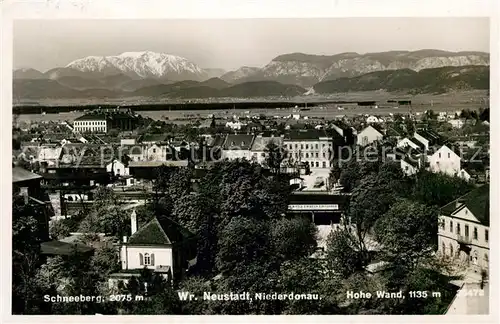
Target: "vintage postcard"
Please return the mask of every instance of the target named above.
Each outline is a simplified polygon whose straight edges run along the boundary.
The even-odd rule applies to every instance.
[[[356,321],[357,315],[368,315],[363,321],[385,321],[393,315],[415,315],[412,319],[442,321],[454,315],[484,315],[489,321],[498,315],[490,282],[498,281],[492,259],[499,255],[490,196],[490,182],[495,183],[490,160],[490,103],[499,103],[492,75],[498,72],[498,45],[490,41],[496,21],[483,8],[493,8],[494,4],[477,4],[478,14],[453,15],[431,16],[321,16],[242,16],[241,9],[233,18],[226,7],[223,18],[204,15],[169,17],[129,15],[105,17],[109,10],[92,17],[92,3],[43,3],[59,16],[17,16],[11,11],[5,25],[11,38],[2,53],[10,65],[3,64],[5,129],[12,138],[12,147],[5,147],[6,174],[12,175],[12,186],[4,204],[12,207],[5,221],[9,278],[5,290],[8,315],[343,315],[339,321]],[[117,1],[110,8],[126,11]],[[74,15],[64,16],[63,5]]]

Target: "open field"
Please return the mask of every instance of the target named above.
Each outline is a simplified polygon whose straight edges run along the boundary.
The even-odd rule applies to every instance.
[[[410,96],[405,94],[389,93],[382,91],[338,94],[327,97],[310,96],[290,99],[289,101],[296,102],[306,103],[325,101],[374,101],[378,102],[378,108],[362,107],[352,104],[340,104],[330,103],[312,107],[307,111],[299,111],[294,108],[283,108],[277,109],[263,108],[241,109],[177,110],[142,111],[138,112],[143,116],[155,119],[168,119],[173,122],[186,124],[187,120],[181,119],[205,118],[212,114],[221,117],[235,114],[241,116],[263,114],[267,116],[278,116],[283,117],[292,114],[298,114],[312,118],[319,118],[332,119],[343,115],[352,116],[359,114],[365,114],[386,115],[390,113],[408,113],[410,108],[406,106],[397,107],[397,103],[388,103],[387,100],[411,100],[413,112],[423,112],[430,109],[437,111],[455,111],[465,109],[477,109],[489,106],[489,98],[486,91],[478,90],[458,93],[449,93],[437,95],[425,94]],[[69,112],[56,114],[33,114],[19,115],[19,121],[67,120],[71,121],[83,114],[83,112]],[[138,102],[117,102],[117,105],[141,104]],[[65,100],[64,105],[74,104]],[[339,111],[338,106],[344,107]],[[266,101],[262,98],[260,102]]]

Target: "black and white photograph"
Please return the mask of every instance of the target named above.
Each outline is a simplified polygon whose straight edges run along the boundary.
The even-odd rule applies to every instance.
[[[22,315],[487,315],[496,308],[490,299],[490,246],[490,17],[333,17],[327,18],[148,19],[20,19],[12,21],[12,105],[3,109],[11,111],[12,235],[12,263],[10,314]]]

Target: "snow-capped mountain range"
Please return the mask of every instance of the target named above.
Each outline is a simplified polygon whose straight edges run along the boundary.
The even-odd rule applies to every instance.
[[[43,73],[32,69],[14,70],[14,79],[35,79],[46,78],[58,81],[64,79],[65,84],[90,84],[90,80],[102,80],[111,76],[119,76],[130,85],[130,79],[139,84],[147,84],[164,83],[187,80],[203,81],[213,77],[218,77],[227,82],[235,84],[251,81],[275,81],[286,84],[293,84],[305,87],[310,87],[319,82],[338,79],[344,77],[353,77],[372,72],[388,70],[407,69],[418,71],[423,69],[443,67],[448,66],[489,65],[489,54],[482,52],[452,52],[436,50],[422,50],[418,51],[394,51],[362,54],[354,53],[344,53],[332,55],[314,55],[299,53],[284,54],[276,57],[263,67],[242,67],[238,70],[225,73],[220,69],[204,69],[185,58],[174,55],[149,51],[137,52],[127,52],[114,56],[90,56],[75,60],[64,67],[56,68]]]
[[[108,75],[113,74],[122,73],[132,77],[136,77],[144,79],[149,78],[176,80],[200,80],[207,77],[207,73],[196,64],[182,57],[168,54],[147,51],[143,52],[126,52],[116,56],[90,56],[76,60],[66,65],[66,68],[74,69],[83,72],[100,72]]]

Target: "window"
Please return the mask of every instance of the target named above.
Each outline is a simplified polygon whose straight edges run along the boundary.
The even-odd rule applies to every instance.
[[[453,257],[454,257],[454,253],[453,246],[450,242],[449,246],[450,252],[450,256]]]
[[[473,236],[474,240],[477,240],[478,238],[478,232],[476,227],[474,227]]]
[[[453,221],[450,221],[450,229],[449,227],[450,232],[454,233],[453,232]]]
[[[309,158],[309,153],[305,153],[305,157],[308,158]]]
[[[315,144],[315,148],[318,149],[319,149],[319,145],[317,144]]]
[[[306,145],[306,149],[309,149],[309,145],[307,143]]]
[[[322,145],[323,149],[325,146],[324,142]]]
[[[117,174],[120,175],[120,169],[117,169]]]
[[[441,158],[441,153],[438,153],[438,157]]]
[[[147,265],[151,265],[151,256],[147,253],[145,253],[144,256],[144,265],[149,266]]]
[[[488,255],[486,252],[484,255],[484,262],[486,265],[487,266],[488,266],[489,258],[488,260]]]
[[[319,157],[319,153],[317,151],[315,154],[316,159],[317,158]]]
[[[153,148],[153,153],[156,153],[156,148]]]
[[[457,223],[456,230],[456,234],[459,235],[461,234],[460,225],[461,224]]]
[[[316,167],[319,168],[319,162],[316,162]]]
[[[295,149],[298,149],[298,144],[295,144]]]
[[[467,237],[468,239],[469,235],[469,226],[467,225],[465,225],[465,237]]]
[[[440,228],[444,230],[445,228],[445,222],[442,218],[439,223],[440,227]]]
[[[486,228],[485,233],[485,241],[488,242],[489,238],[489,232]]]
[[[442,242],[442,251],[443,255],[446,255],[446,247],[444,242]]]
[[[291,143],[289,146],[290,151],[291,150],[293,149],[293,145]]]
[[[326,168],[326,162],[322,162],[322,167],[325,168]]]
[[[302,143],[301,145],[301,149],[304,149],[304,145]]]
[[[448,158],[450,158],[450,153],[448,153]]]

